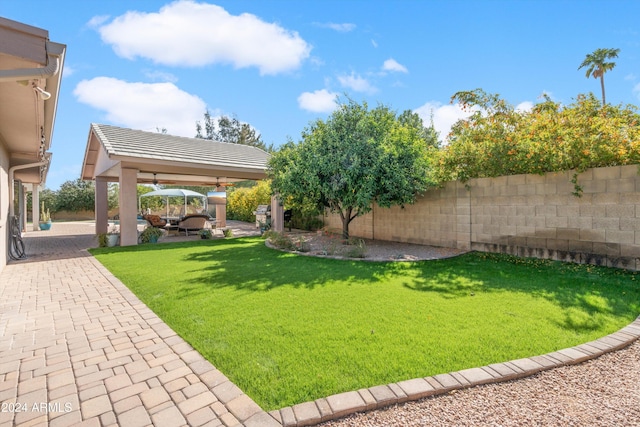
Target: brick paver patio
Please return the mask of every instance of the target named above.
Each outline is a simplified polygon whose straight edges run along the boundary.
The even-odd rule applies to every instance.
[[[51,231],[26,233],[25,238],[28,259],[9,263],[0,276],[0,427],[17,426],[187,426],[309,426],[350,414],[449,392],[455,389],[525,377],[558,366],[578,363],[627,346],[640,338],[640,318],[615,333],[585,344],[538,356],[342,393],[266,413],[234,384],[174,332],[86,251],[96,245],[93,223],[55,223]],[[255,234],[253,226],[236,226],[234,235]]]
[[[93,224],[79,223],[55,223],[50,231],[25,233],[28,260],[9,263],[0,276],[0,402],[3,406],[0,416],[0,426],[20,425],[79,426],[233,426],[237,425],[258,426],[280,425],[175,333],[88,253],[85,248],[96,247]]]

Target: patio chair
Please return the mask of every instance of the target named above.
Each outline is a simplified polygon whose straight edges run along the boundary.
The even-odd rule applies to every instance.
[[[161,218],[157,215],[153,215],[149,214],[148,215],[144,215],[143,218],[148,222],[150,226],[158,228],[166,227],[167,221]]]
[[[197,233],[198,231],[206,228],[211,229],[212,227],[209,221],[210,219],[208,215],[188,215],[181,220],[178,224],[178,231],[184,231],[188,237],[190,231]]]

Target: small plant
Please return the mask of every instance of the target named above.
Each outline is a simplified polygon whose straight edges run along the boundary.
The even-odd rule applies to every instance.
[[[99,247],[105,247],[114,246],[117,241],[119,234],[118,228],[114,225],[109,227],[107,233],[101,233],[97,234],[97,238]]]
[[[201,239],[212,239],[213,235],[212,230],[210,229],[201,229],[198,234],[200,235]]]
[[[302,237],[297,238],[294,243],[295,249],[296,251],[303,252],[309,252],[310,250],[310,246],[309,242]]]
[[[163,232],[160,228],[154,227],[148,227],[143,230],[139,236],[141,243],[148,243],[152,242],[153,243],[157,242],[159,237],[163,236]]]
[[[272,245],[279,249],[288,250],[295,250],[295,245],[291,238],[285,234],[271,230],[269,230],[263,234],[263,237],[269,241]]]
[[[225,238],[228,238],[233,237],[233,230],[229,228],[225,229],[223,229],[223,234]]]
[[[101,247],[107,247],[108,245],[108,234],[106,233],[99,233],[98,235],[97,233],[98,246]]]
[[[261,230],[261,234],[263,234],[268,231],[270,230],[271,226],[270,220],[266,221],[268,222],[258,221],[260,232]]]
[[[44,204],[44,200],[41,204],[40,218],[40,222],[50,222],[51,220],[50,212],[49,209],[47,209],[45,210]]]
[[[363,239],[348,239],[346,247],[345,245],[344,256],[350,258],[365,258],[366,252],[366,245]]]
[[[322,252],[326,255],[335,255],[339,252],[339,248],[341,245],[341,239],[338,235],[334,234],[327,230],[324,230],[325,235],[329,237],[326,244],[322,246],[324,247]]]

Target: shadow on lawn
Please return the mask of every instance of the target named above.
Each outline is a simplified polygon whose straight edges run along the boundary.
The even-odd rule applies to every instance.
[[[407,263],[372,263],[359,261],[328,259],[300,256],[267,248],[261,238],[250,237],[211,241],[203,241],[150,245],[142,245],[117,249],[118,252],[141,251],[161,251],[184,247],[188,248],[199,247],[206,249],[190,252],[183,260],[200,264],[199,268],[186,272],[195,276],[184,281],[178,299],[205,293],[209,289],[232,288],[249,292],[266,291],[282,286],[310,289],[336,281],[363,284],[383,283],[386,278],[401,278],[404,288],[420,292],[432,292],[444,298],[472,298],[477,295],[505,291],[526,293],[535,297],[544,298],[564,308],[566,315],[560,327],[577,331],[598,329],[608,314],[633,318],[640,312],[640,288],[637,274],[609,268],[521,258],[497,254],[471,253],[448,259]]]
[[[428,261],[428,267],[412,272],[404,284],[406,288],[422,292],[435,292],[446,298],[472,298],[477,295],[505,291],[526,293],[537,298],[544,298],[563,308],[565,313],[563,321],[557,323],[563,328],[578,331],[587,331],[601,328],[606,320],[606,315],[624,316],[632,319],[640,313],[640,287],[636,286],[638,274],[616,269],[587,265],[582,265],[535,259],[527,259],[499,254],[472,253],[446,260]]]
[[[253,240],[194,254],[187,259],[206,262],[202,278],[212,288],[234,287],[239,290],[266,291],[282,285],[311,289],[334,280],[355,283],[379,283],[386,277],[402,277],[405,288],[422,292],[433,292],[445,298],[471,298],[479,294],[505,291],[526,293],[538,298],[544,298],[562,307],[566,317],[558,324],[567,330],[584,331],[602,328],[608,314],[635,317],[640,309],[640,288],[631,286],[633,273],[602,267],[580,265],[534,259],[525,259],[497,254],[472,253],[449,259],[411,263],[370,263],[358,261],[325,259],[294,255],[267,248],[261,240]]]
[[[186,261],[198,261],[204,264],[203,268],[199,269],[200,275],[197,281],[203,281],[211,288],[221,288],[232,287],[237,290],[258,291],[266,291],[281,286],[290,286],[309,289],[324,285],[332,281],[346,281],[352,283],[374,283],[380,281],[387,270],[385,265],[368,265],[359,262],[344,260],[332,260],[303,256],[282,252],[266,247],[262,239],[250,238],[244,239],[240,238],[235,244],[213,245],[210,251],[193,253],[186,257]]]

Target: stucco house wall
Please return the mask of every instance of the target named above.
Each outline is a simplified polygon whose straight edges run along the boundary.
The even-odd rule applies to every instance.
[[[6,265],[8,256],[8,240],[10,231],[8,218],[9,216],[9,162],[9,154],[4,145],[0,141],[0,270],[1,272]]]

